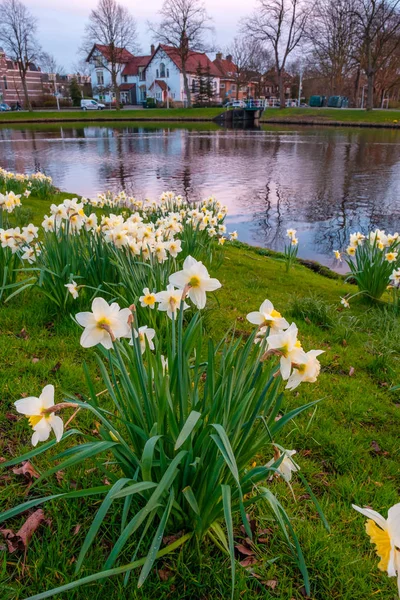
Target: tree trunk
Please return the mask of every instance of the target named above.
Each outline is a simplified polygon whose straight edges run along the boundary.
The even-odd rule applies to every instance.
[[[187,107],[191,107],[192,106],[191,97],[191,93],[190,91],[188,79],[184,62],[182,60],[182,73],[184,81],[184,88],[186,96],[187,102]]]
[[[236,100],[239,100],[239,92],[240,88],[239,81],[237,81],[236,84]]]
[[[278,72],[278,81],[279,91],[280,105],[280,109],[284,109],[286,107],[285,92],[283,77],[283,73],[281,69],[279,69]]]
[[[30,112],[32,112],[32,107],[29,96],[27,87],[26,78],[26,73],[21,71],[20,74],[24,93],[25,101],[25,108]]]
[[[367,74],[368,89],[367,90],[367,111],[373,110],[374,104],[374,97],[373,99],[374,91],[374,72],[373,70],[369,70]]]
[[[119,87],[117,83],[117,75],[116,71],[112,70],[112,82],[115,94],[116,106],[116,110],[120,110],[120,92]]]

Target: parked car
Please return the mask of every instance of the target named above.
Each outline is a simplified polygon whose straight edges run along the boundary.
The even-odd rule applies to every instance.
[[[3,112],[7,111],[11,111],[11,108],[7,103],[3,102],[1,103],[0,104],[0,111]]]
[[[225,108],[243,108],[246,106],[244,101],[240,100],[233,100],[235,101],[231,101],[225,104]]]
[[[82,99],[80,104],[82,110],[102,110],[106,108],[105,104],[99,103],[95,100],[91,99]]]

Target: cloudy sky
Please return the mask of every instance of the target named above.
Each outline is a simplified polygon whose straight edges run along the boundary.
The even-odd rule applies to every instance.
[[[85,25],[91,9],[96,6],[98,0],[24,0],[25,4],[38,20],[38,34],[39,40],[44,50],[55,56],[57,62],[69,72],[78,58],[77,51],[82,39]],[[247,3],[236,0],[205,0],[208,13],[212,17],[215,30],[215,39],[220,48],[225,48],[237,32],[238,21],[252,9],[253,1]],[[139,0],[120,0],[132,13],[138,24],[139,41],[143,53],[147,53],[152,40],[150,34],[147,30],[147,21],[156,20],[158,11],[162,4],[162,0],[150,0],[146,2]]]

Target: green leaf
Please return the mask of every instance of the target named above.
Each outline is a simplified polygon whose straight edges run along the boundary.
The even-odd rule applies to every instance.
[[[44,452],[58,443],[55,438],[50,441],[42,445],[37,447],[30,451],[20,456],[0,464],[0,469],[6,467],[12,466],[19,463],[30,459]],[[83,435],[78,429],[72,429],[65,432],[63,436],[61,441],[65,440],[65,439],[71,435],[78,434]]]
[[[179,434],[177,439],[175,443],[174,450],[178,450],[190,435],[192,432],[198,421],[201,417],[201,413],[195,411],[191,411]]]
[[[120,498],[133,495],[140,492],[157,487],[157,483],[149,481],[141,481],[143,482],[138,482],[127,487],[125,489],[118,492],[113,495],[113,499]]]
[[[221,484],[222,495],[222,499],[224,514],[225,521],[227,529],[229,549],[230,554],[231,568],[232,587],[231,592],[231,596],[232,600],[233,600],[234,596],[235,580],[235,566],[234,545],[233,524],[232,520],[231,503],[231,489],[229,485]]]
[[[163,436],[157,435],[148,439],[144,447],[141,460],[142,479],[145,481],[151,481],[151,472],[155,447],[158,440]]]
[[[183,489],[183,493],[190,506],[192,509],[196,514],[196,515],[200,516],[200,510],[196,499],[192,489],[189,485],[187,487]]]

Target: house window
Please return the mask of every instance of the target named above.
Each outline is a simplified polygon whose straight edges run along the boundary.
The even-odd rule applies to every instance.
[[[196,93],[197,89],[197,87],[196,83],[197,83],[195,79],[193,79],[192,82],[192,93]]]
[[[102,66],[102,57],[100,56],[96,56],[98,57],[95,57],[94,61],[96,66]]]
[[[167,67],[166,72],[167,79],[169,76],[169,70]]]
[[[161,78],[165,78],[166,76],[166,72],[165,65],[166,64],[162,63],[160,65],[160,76]]]
[[[236,86],[237,88],[236,84],[232,84],[231,87],[231,91],[236,91]]]
[[[98,71],[96,72],[97,78],[97,85],[104,85],[104,76],[102,71]]]
[[[8,88],[7,80],[6,76],[3,77],[4,85],[4,89],[7,90]]]
[[[139,79],[140,81],[144,81],[145,79],[144,67],[139,67]]]
[[[159,78],[159,69],[156,69],[156,78]]]
[[[128,78],[125,74],[124,79],[124,83],[127,83],[128,82]]]
[[[221,83],[220,85],[220,89],[225,89],[225,83]]]

